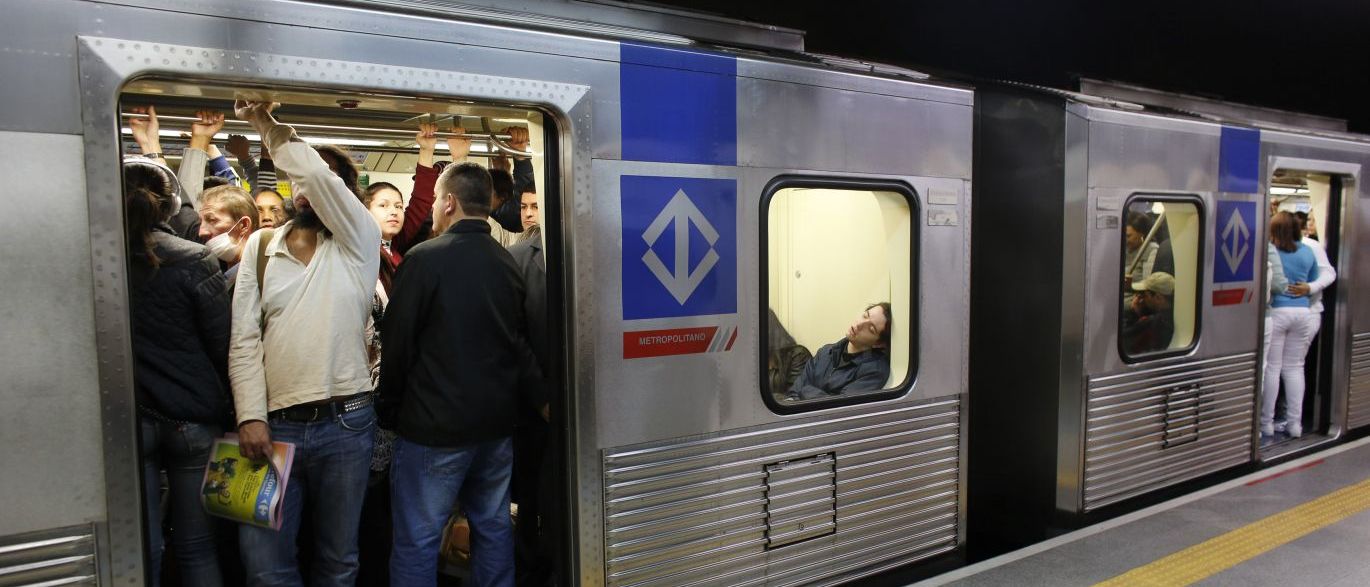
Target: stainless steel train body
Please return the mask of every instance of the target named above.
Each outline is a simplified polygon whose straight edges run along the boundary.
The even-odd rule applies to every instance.
[[[3,232],[7,287],[0,336],[5,381],[0,528],[0,582],[84,578],[112,585],[140,584],[145,572],[121,209],[117,100],[129,81],[146,78],[259,89],[310,89],[529,108],[548,119],[548,248],[562,344],[563,412],[570,463],[565,499],[574,505],[571,562],[580,583],[625,585],[829,583],[856,577],[952,550],[963,541],[970,220],[972,91],[823,64],[820,60],[767,58],[758,53],[699,48],[682,37],[542,18],[509,25],[511,15],[412,2],[415,13],[282,2],[24,0],[7,4],[0,66],[11,81],[0,88],[0,168],[13,186],[29,186]],[[909,367],[888,392],[860,401],[778,407],[765,390],[767,213],[778,189],[833,186],[894,191],[904,198],[907,270],[888,289],[911,300],[900,311],[917,327],[907,341]],[[656,274],[640,266],[668,225],[677,247],[707,251],[708,267],[682,251]],[[667,294],[678,304],[634,305]]]
[[[1357,187],[1368,144],[1361,138],[1308,131],[1273,131],[1256,125],[1077,94],[1002,85],[977,89],[974,273],[972,297],[972,415],[969,531],[972,551],[992,552],[1046,538],[1049,528],[1079,524],[1106,507],[1212,473],[1278,454],[1260,451],[1255,423],[1260,401],[1268,185],[1276,169],[1305,169],[1337,177],[1340,197],[1328,212],[1340,232],[1335,257],[1340,281],[1329,297],[1330,405],[1320,440],[1334,440],[1348,424],[1346,372],[1363,388],[1365,350],[1352,350],[1366,326],[1355,296],[1366,278],[1355,248],[1367,229]],[[1188,233],[1173,243],[1175,341],[1158,352],[1134,353],[1124,341],[1125,302],[1119,280],[1128,269],[1125,233],[1129,213],[1154,209],[1182,209],[1172,234]]]

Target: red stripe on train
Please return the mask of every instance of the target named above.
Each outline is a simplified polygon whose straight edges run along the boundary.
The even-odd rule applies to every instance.
[[[717,326],[623,332],[623,358],[628,359],[700,353],[706,352],[717,332]]]
[[[1242,304],[1246,296],[1247,291],[1244,287],[1239,289],[1217,290],[1212,292],[1212,304],[1215,306],[1234,305]]]

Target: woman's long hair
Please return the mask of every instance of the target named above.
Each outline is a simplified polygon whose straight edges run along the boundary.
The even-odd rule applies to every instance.
[[[130,165],[124,167],[124,205],[126,232],[131,253],[135,253],[143,257],[146,263],[153,268],[158,267],[161,261],[155,252],[155,245],[152,233],[155,227],[167,216],[162,203],[171,199],[172,187],[165,176],[149,166],[141,165]]]
[[[1286,252],[1293,252],[1297,250],[1301,234],[1300,222],[1296,216],[1286,211],[1277,213],[1272,219],[1270,225],[1271,240],[1277,249]]]

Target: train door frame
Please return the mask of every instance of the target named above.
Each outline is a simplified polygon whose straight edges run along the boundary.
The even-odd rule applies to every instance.
[[[82,124],[95,302],[96,340],[101,359],[98,366],[104,447],[107,523],[96,532],[101,583],[139,583],[145,579],[144,536],[132,366],[132,355],[126,279],[126,252],[122,210],[118,107],[124,85],[143,77],[197,80],[209,79],[225,85],[268,85],[272,87],[322,87],[336,91],[379,92],[511,104],[543,111],[546,127],[559,133],[556,141],[547,141],[548,185],[544,224],[558,224],[546,234],[548,258],[560,258],[554,266],[576,262],[575,271],[549,270],[549,288],[564,293],[552,303],[555,318],[559,312],[562,341],[574,342],[577,333],[564,319],[575,316],[574,297],[563,295],[594,285],[587,254],[583,258],[564,244],[574,233],[567,224],[575,214],[588,215],[588,208],[573,204],[590,199],[588,164],[591,152],[591,97],[590,86],[377,63],[305,57],[283,54],[87,36],[77,36]],[[575,388],[588,383],[583,375],[573,375],[575,357],[567,357],[563,366],[563,429],[573,438],[575,427],[584,423],[577,415]],[[579,484],[567,481],[568,503],[576,504]],[[567,456],[575,458],[572,444],[567,445]],[[566,513],[575,521],[575,510],[569,507]],[[304,29],[292,32],[305,36],[312,33]]]
[[[1325,419],[1317,422],[1316,434],[1307,434],[1301,439],[1277,443],[1257,449],[1257,457],[1262,463],[1285,458],[1337,441],[1347,429],[1351,348],[1350,320],[1352,291],[1348,286],[1335,289],[1331,303],[1324,299],[1325,309],[1319,336],[1318,374],[1331,373],[1327,381],[1317,380],[1313,393],[1330,395],[1327,405],[1317,405],[1316,416]],[[1355,187],[1359,182],[1362,165],[1332,160],[1273,155],[1269,157],[1265,177],[1266,194],[1264,199],[1267,203],[1270,180],[1277,171],[1284,170],[1325,174],[1331,178],[1332,188],[1329,194],[1328,212],[1329,226],[1319,228],[1329,234],[1335,226],[1337,240],[1334,250],[1328,250],[1329,260],[1338,273],[1338,282],[1342,281],[1350,264],[1351,243],[1355,242],[1355,220],[1352,215]],[[1269,243],[1269,205],[1261,210],[1266,222],[1259,233]],[[1264,373],[1262,369],[1259,390],[1264,388]],[[1263,322],[1267,313],[1262,304],[1261,315]],[[1263,341],[1260,352],[1263,358],[1266,349]]]

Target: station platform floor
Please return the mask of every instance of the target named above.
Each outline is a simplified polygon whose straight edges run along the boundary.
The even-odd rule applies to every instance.
[[[1166,585],[1247,586],[1253,585],[1343,587],[1370,585],[1370,438],[1363,438],[1019,550],[922,581],[917,586],[1158,586]]]

